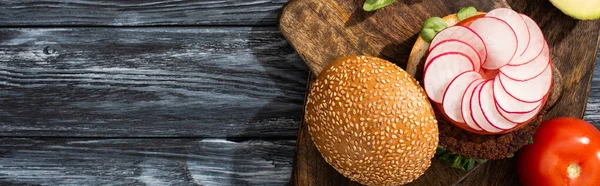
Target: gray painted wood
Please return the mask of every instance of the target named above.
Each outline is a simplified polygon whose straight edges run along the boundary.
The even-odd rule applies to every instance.
[[[218,139],[69,139],[63,138],[51,139],[11,138],[2,138],[0,142],[0,185],[38,184],[43,185],[151,185],[222,185],[226,186],[235,185],[284,185],[289,181],[295,144],[293,140],[264,141],[254,140],[235,142]]]
[[[594,124],[598,128],[600,128],[600,49],[597,57],[591,84],[589,96],[586,108],[584,119]]]
[[[253,28],[249,27],[167,28],[0,28],[0,136],[109,136],[132,137],[152,136],[171,137],[202,137],[251,136],[258,137],[281,136],[295,137],[300,119],[308,70],[294,51],[274,27]]]
[[[146,1],[134,0],[125,1],[119,0],[105,0],[101,1],[91,0],[46,0],[42,1],[36,0],[1,0],[0,5],[0,26],[88,26],[92,25],[103,26],[130,26],[153,25],[275,25],[277,21],[278,11],[288,0],[222,0],[218,1],[210,0],[180,0],[176,1],[166,0],[150,0]]]

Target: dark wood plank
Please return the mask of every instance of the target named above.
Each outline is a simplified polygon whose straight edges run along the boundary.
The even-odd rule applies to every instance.
[[[516,157],[507,159],[490,161],[482,165],[477,167],[478,168],[458,183],[454,185],[458,186],[470,186],[474,185],[497,186],[516,186],[520,185],[516,171]]]
[[[101,185],[105,184],[118,185],[285,185],[289,180],[291,170],[294,145],[294,140],[281,140],[269,141],[253,140],[237,142],[217,139],[80,139],[59,138],[55,139],[4,138],[0,140],[0,185],[40,184],[47,185]]]
[[[422,21],[431,16],[444,16],[465,6],[475,6],[481,11],[487,11],[496,7],[511,6],[516,10],[532,17],[541,27],[551,48],[554,67],[560,71],[563,78],[564,90],[561,98],[551,110],[544,115],[546,119],[559,116],[583,117],[596,57],[598,42],[598,30],[600,30],[600,21],[577,21],[563,14],[546,1],[541,0],[529,1],[507,1],[502,0],[476,1],[451,1],[439,0],[399,2],[373,13],[364,12],[360,7],[364,1],[333,1],[293,0],[284,9],[279,23],[283,34],[291,43],[314,73],[319,73],[322,68],[335,59],[343,56],[360,54],[375,56],[390,60],[404,68],[410,52],[421,26]],[[297,155],[297,159],[293,176],[293,183],[299,185],[345,185],[349,181],[330,169],[311,145],[310,139],[299,139],[310,135],[303,133],[301,125],[298,142]],[[420,179],[430,180],[414,184],[433,185],[452,185],[462,180],[469,185],[476,185],[480,183],[496,183],[502,185],[514,183],[515,175],[511,168],[510,160],[495,161],[475,170],[474,174],[450,172],[436,173],[429,172]],[[490,175],[490,169],[501,170]],[[300,23],[295,17],[305,17]],[[321,50],[328,47],[332,50]]]
[[[206,28],[96,28],[0,29],[0,136],[182,136],[191,137],[256,136],[296,136],[303,100],[308,70],[294,51],[274,27],[251,28],[247,27]]]
[[[600,128],[600,53],[596,54],[598,55],[596,59],[596,63],[591,84],[591,88],[584,117],[585,120],[591,122],[598,128]]]
[[[70,1],[54,0],[37,1],[33,0],[2,0],[0,4],[0,25],[5,26],[88,26],[92,25],[107,26],[188,25],[276,25],[278,11],[287,0],[225,0],[219,1],[203,0],[199,1],[189,0],[171,1],[167,0],[131,1],[109,0],[100,1],[88,0],[74,0]]]

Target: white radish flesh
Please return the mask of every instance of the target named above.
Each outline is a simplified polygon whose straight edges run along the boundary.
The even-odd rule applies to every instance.
[[[496,76],[494,80],[493,89],[494,98],[496,99],[496,102],[502,113],[523,114],[531,112],[537,108],[541,104],[542,100],[536,102],[530,103],[520,101],[514,98],[507,93],[501,85],[499,80],[500,76]],[[513,121],[515,120],[510,120]]]
[[[491,125],[486,119],[479,104],[480,95],[482,87],[486,84],[492,82],[488,80],[481,84],[476,87],[471,98],[470,105],[471,115],[475,122],[477,126],[488,132],[495,133],[502,132],[503,130],[497,128]]]
[[[424,77],[423,81],[425,90],[429,98],[433,101],[437,103],[441,103],[443,98],[444,91],[445,91],[448,85],[455,77],[464,72],[473,70],[473,64],[469,58],[465,54],[454,52],[450,52],[441,54],[435,57],[431,61],[425,68]]]
[[[523,53],[527,47],[530,39],[529,29],[525,22],[519,13],[511,9],[507,8],[497,8],[487,13],[486,16],[493,17],[500,19],[506,22],[514,31],[516,35],[517,43],[516,55],[513,58],[513,59]]]
[[[508,113],[504,111],[498,107],[498,109],[501,115],[508,120],[515,123],[523,123],[531,119],[536,116],[542,107],[540,103],[534,110],[529,112],[523,113]]]
[[[545,43],[541,54],[530,62],[525,63],[520,65],[507,65],[501,68],[500,67],[500,72],[510,78],[516,80],[524,81],[529,80],[536,77],[542,73],[550,63],[550,50]]]
[[[478,72],[472,71],[468,71],[459,75],[455,78],[451,82],[448,86],[444,94],[442,102],[443,109],[447,116],[452,120],[456,122],[464,123],[463,117],[461,113],[462,111],[461,109],[462,99],[466,89],[471,83],[478,79],[482,79],[482,76]]]
[[[517,49],[517,38],[515,33],[511,27],[505,21],[492,17],[483,17],[476,20],[470,24],[469,28],[473,29],[484,41],[487,51],[487,58],[482,65],[482,68],[493,70],[497,69],[509,63],[515,54]]]
[[[550,54],[549,49],[546,44],[543,49],[541,54],[530,62],[523,64],[515,66],[509,64],[501,68],[500,67],[500,72],[512,79],[521,81],[525,81],[534,78],[542,73],[550,63]]]
[[[433,57],[443,53],[450,52],[459,52],[464,54],[468,56],[472,61],[474,65],[474,71],[479,71],[481,64],[481,59],[476,49],[471,46],[467,43],[463,41],[455,39],[449,39],[440,42],[436,45],[432,47],[425,62],[424,66],[427,66]]]
[[[479,105],[486,120],[493,126],[498,129],[507,130],[517,126],[517,124],[510,121],[503,117],[497,109],[493,93],[493,85],[496,81],[489,81],[482,86],[479,99]]]
[[[463,96],[461,103],[461,110],[462,110],[461,114],[465,123],[471,128],[478,131],[484,130],[480,128],[475,122],[471,114],[470,100],[471,100],[475,88],[482,83],[485,82],[485,79],[479,79],[474,81],[467,87],[467,88],[464,93]]]
[[[525,51],[521,54],[517,54],[519,56],[510,62],[510,65],[518,65],[530,62],[539,55],[546,44],[546,41],[542,32],[536,22],[526,15],[520,14],[527,26],[530,34],[530,39],[527,47]]]
[[[509,95],[516,99],[520,101],[529,103],[536,102],[542,99],[549,91],[551,86],[552,80],[552,65],[548,65],[542,74],[530,80],[526,81],[519,81],[511,79],[501,73],[498,74],[502,86]]]
[[[468,44],[478,51],[482,64],[486,60],[487,54],[486,47],[481,37],[471,29],[465,26],[455,25],[456,26],[451,26],[444,29],[437,34],[431,41],[429,51],[431,52],[433,46],[436,46],[437,44],[446,40],[454,39],[462,41]]]
[[[468,26],[456,25],[445,28],[432,39],[424,65],[423,86],[429,98],[439,106],[446,117],[454,123],[465,125],[477,131],[484,131],[490,133],[498,133],[510,130],[532,119],[539,113],[543,106],[543,98],[548,95],[552,82],[552,65],[550,57],[550,49],[541,30],[535,21],[529,17],[507,8],[498,8],[489,12],[483,17],[477,19]],[[493,79],[484,79],[480,73],[482,69],[499,71]]]

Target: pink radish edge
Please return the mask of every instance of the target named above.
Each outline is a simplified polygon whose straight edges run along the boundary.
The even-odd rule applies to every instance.
[[[546,69],[549,65],[550,65],[551,61],[550,57],[548,57],[548,61],[542,70],[534,76],[530,78],[524,79],[523,80],[514,78],[510,76],[506,73],[500,69],[499,72],[503,74],[506,77],[512,80],[522,82],[531,80],[541,75]],[[520,65],[526,65],[527,63],[523,64]],[[518,67],[516,66],[510,66],[513,67]]]
[[[502,81],[500,77],[499,80],[500,84],[502,87],[506,92],[508,94],[515,99],[522,102],[529,103],[534,103],[539,101],[543,99],[550,92],[551,88],[552,85],[551,84],[549,89],[548,89],[546,94],[539,99],[534,101],[526,101],[516,97],[512,94],[506,89],[504,83],[506,83]],[[553,76],[554,74],[553,70],[550,70],[550,77],[554,77]],[[552,68],[552,64],[550,62],[549,64],[546,68]],[[538,76],[535,77],[539,77],[539,74]],[[504,76],[507,77],[508,79],[508,76]],[[547,69],[543,70],[545,71]],[[552,84],[552,83],[553,82],[549,83]],[[552,78],[551,79],[552,82]],[[521,82],[523,82],[522,80]]]
[[[473,113],[474,113],[472,105],[473,105],[473,100],[476,94],[474,93],[478,93],[477,98],[480,99],[479,94],[484,84],[492,80],[487,80],[485,81],[484,81],[476,87],[473,91],[473,96],[471,97],[470,106],[471,113],[470,114],[474,119],[474,123],[483,130],[487,132],[494,133],[498,133],[503,131],[503,130],[495,128],[492,124],[488,122],[491,127],[491,128],[498,129],[494,131],[493,129],[491,130],[487,130],[478,122]],[[484,115],[482,111],[480,107],[479,111],[481,111],[481,115],[483,116]],[[475,104],[478,106],[479,106],[479,104]],[[484,120],[485,120],[485,116],[484,116]],[[487,120],[485,121],[486,123],[487,121]]]
[[[523,114],[521,115],[530,114],[532,112],[536,111],[537,109],[538,111],[536,112],[537,113],[532,116],[538,115],[536,114],[540,112],[540,110],[539,110],[538,110],[542,105],[541,102],[536,108],[529,112],[517,113],[509,113],[503,110],[507,114]],[[512,119],[504,115],[503,112],[499,112],[502,117],[509,121],[510,121],[514,123],[523,123],[521,122],[512,120]],[[500,109],[499,105],[497,103],[496,105],[497,109]],[[524,121],[530,120],[533,117],[531,117]]]
[[[462,40],[458,39],[445,39],[447,40],[443,40],[434,45],[435,46],[430,47],[429,51],[428,51],[429,53],[435,49],[441,44],[451,42],[457,42],[462,43],[466,45],[470,48],[476,53],[479,60],[479,68],[481,68],[481,65],[483,62],[479,53],[472,45]],[[474,71],[479,70],[475,68],[476,67],[474,62],[473,61],[474,69]],[[428,61],[427,61],[424,62],[428,65]],[[431,62],[435,57],[430,60]],[[472,61],[475,59],[471,59]],[[444,53],[439,54],[440,55]]]
[[[504,96],[506,96],[506,99],[510,99],[515,100],[512,102],[519,102],[513,104],[533,104],[531,103],[523,102],[516,99],[509,95],[506,91],[502,86],[500,81],[500,77],[498,76],[496,76],[494,80],[493,88],[494,94],[494,98],[496,101],[496,105],[504,112],[511,114],[525,114],[534,111],[538,106],[539,108],[539,104],[535,107],[530,110],[524,111],[509,111],[503,107],[502,106],[498,100],[498,95],[500,94],[497,94],[496,89],[503,92]],[[503,100],[503,102],[506,102],[506,100]]]
[[[486,83],[481,87],[479,101],[479,105],[484,117],[488,123],[490,123],[491,126],[500,130],[509,130],[517,126],[519,124],[509,120],[502,116],[502,114],[497,110],[496,103],[495,99],[493,95],[493,89],[488,89],[496,82],[492,80]],[[483,107],[482,100],[485,99],[490,99],[490,98],[486,97],[482,98],[481,96],[483,91],[483,93],[487,93],[491,94],[491,100],[487,100],[492,102],[491,104],[496,113],[488,113],[490,110],[487,112],[484,110],[488,110]],[[505,128],[501,127],[500,128],[498,123],[494,123],[490,118],[491,118],[493,114],[497,114],[496,118],[497,117],[501,118],[512,124]],[[493,110],[490,112],[494,112]]]
[[[528,47],[531,39],[530,40],[531,34],[529,28],[527,24],[523,18],[520,13],[508,8],[497,8],[492,10],[486,14],[486,17],[494,17],[502,20],[506,22],[512,28],[515,33],[517,41],[517,52],[513,55],[513,59],[514,59],[524,53]],[[516,31],[514,26],[521,26],[519,31],[526,32],[526,35],[519,35]],[[516,21],[522,23],[522,25],[519,25]],[[493,15],[497,12],[500,12],[500,14]],[[505,13],[509,13],[513,16],[507,16],[509,15]],[[519,38],[519,36],[526,37],[524,38]],[[528,41],[523,41],[526,39]],[[523,44],[521,45],[518,44]]]
[[[486,55],[485,56],[483,59],[481,59],[481,63],[482,63],[487,60],[487,52],[488,54],[487,48],[484,41],[483,40],[479,34],[472,29],[468,27],[460,25],[456,25],[449,27],[444,29],[444,30],[440,31],[440,33],[445,30],[446,29],[448,29],[452,27],[460,27],[464,28],[468,30],[472,33],[476,35],[480,42],[484,44],[482,45],[484,52],[482,53]],[[434,38],[440,35],[438,32],[438,35],[434,36],[433,40],[432,38],[432,43],[437,38]],[[429,53],[432,49],[431,46],[428,50]],[[449,39],[445,39],[441,41],[448,40]],[[480,53],[480,58],[481,58],[481,54]],[[468,45],[472,46],[471,44]],[[437,43],[436,44],[437,46]]]
[[[527,52],[531,50],[532,50],[532,46],[530,44],[534,41],[539,41],[540,46],[539,51],[534,51],[537,52],[532,55],[525,56],[526,63],[529,62],[538,56],[540,52],[541,52],[546,41],[545,37],[539,26],[533,19],[526,15],[522,14],[520,14],[521,18],[524,20],[528,27],[528,29],[530,33],[530,41],[528,45],[526,50],[523,53],[519,54],[519,58],[523,58],[524,54],[528,54]],[[534,36],[540,36],[538,37],[533,37],[533,40],[532,37],[532,29],[535,29],[536,32],[535,32]],[[517,65],[524,64],[524,63],[520,63],[516,64],[514,63],[510,65]],[[516,61],[514,59],[511,63]],[[525,60],[519,60],[521,62]]]
[[[474,64],[472,60],[465,54],[460,52],[444,52],[446,53],[442,53],[436,56],[431,59],[432,62],[438,58],[445,55],[455,54],[462,55],[462,56],[468,58],[470,62],[473,68],[474,68]],[[429,67],[431,63],[429,63],[424,67],[424,71],[423,78],[427,72],[428,68]]]
[[[542,54],[544,46],[543,48],[542,46],[542,50],[539,51],[534,58],[528,60],[527,62],[519,64],[507,64],[507,66],[518,66],[527,64],[533,61]],[[544,43],[544,45],[547,45],[547,43]],[[520,55],[519,57],[521,57]]]
[[[431,98],[430,94],[433,94],[427,91],[427,87],[426,78],[428,73],[429,67],[434,61],[440,57],[444,56],[449,55],[457,54],[462,56],[469,60],[469,62],[471,65],[471,69],[475,68],[474,67],[474,64],[472,60],[466,55],[462,53],[458,52],[447,52],[438,55],[431,59],[431,62],[425,67],[423,75],[423,85],[426,93],[431,100],[436,103],[441,103],[441,99],[440,101],[437,101]],[[442,100],[443,98],[443,93],[442,95]],[[445,90],[447,87],[443,89]],[[455,78],[454,76],[453,80]],[[447,84],[446,86],[448,86]]]
[[[507,61],[501,61],[497,60],[493,61],[494,66],[486,66],[485,64],[489,62],[491,62],[486,59],[482,64],[482,68],[489,69],[498,69],[505,65],[507,65],[513,59],[516,54],[517,49],[518,47],[518,43],[517,36],[514,29],[505,21],[501,19],[494,17],[485,16],[483,17],[478,19],[473,22],[469,27],[470,28],[477,33],[477,31],[475,30],[484,31],[480,29],[475,29],[471,27],[478,26],[482,21],[486,21],[489,22],[493,20],[500,22],[504,25],[508,26],[508,29],[511,30],[513,38],[514,38],[514,52],[513,50],[511,55],[510,53],[510,58],[503,59]],[[486,43],[486,40],[483,40],[486,47],[487,52],[490,52],[487,48],[488,43]],[[480,26],[476,28],[488,28],[486,27],[482,27]],[[489,58],[490,54],[485,55]],[[486,19],[490,19],[491,20],[486,20]],[[480,36],[482,39],[484,38]],[[490,41],[492,40],[488,40],[488,42]],[[484,24],[487,25],[489,24]]]
[[[526,47],[525,46],[525,50],[519,54],[519,57],[523,55],[527,50],[528,49],[531,42],[531,31],[527,25],[527,23],[524,18],[523,19],[524,14],[518,13],[518,14],[525,23],[527,27],[527,31],[529,36],[529,40]],[[543,34],[542,35],[543,37]]]
[[[462,116],[462,99],[458,99],[460,100],[458,104],[458,109],[461,116],[460,116],[463,121],[460,121],[453,119],[446,109],[446,101],[448,91],[453,84],[458,79],[464,75],[468,73],[472,73],[476,74],[480,78],[476,78],[472,80],[468,79],[467,80],[467,86],[466,86],[464,91],[458,91],[463,93],[460,97],[463,98],[464,96],[464,92],[465,92],[469,85],[470,85],[478,79],[482,78],[480,74],[475,71],[466,71],[459,74],[454,78],[450,82],[444,91],[442,101],[442,107],[448,118],[454,122],[460,123],[464,123],[464,119]]]
[[[467,95],[468,97],[469,95],[469,99],[467,102],[469,105],[467,109],[467,111],[471,111],[470,107],[470,100],[474,92],[475,88],[477,88],[477,86],[486,81],[483,79],[479,79],[470,83],[467,87],[467,88],[463,94],[463,96],[461,99],[461,115],[463,118],[465,124],[472,129],[476,130],[477,131],[483,131],[483,129],[479,128],[475,128],[473,127],[478,127],[474,121],[474,120],[470,114],[465,114],[465,109],[463,109],[464,103]],[[472,123],[476,125],[474,126],[470,126],[472,125],[467,122],[467,117],[470,117],[470,120],[474,122]],[[475,86],[470,92],[469,94],[468,90],[472,87],[470,86]]]

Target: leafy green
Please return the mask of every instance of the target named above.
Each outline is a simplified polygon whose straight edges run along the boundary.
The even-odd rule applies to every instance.
[[[438,145],[436,149],[436,151],[435,155],[438,156],[446,152],[447,152],[447,150],[441,146]]]
[[[468,171],[473,169],[477,164],[481,164],[487,161],[488,160],[481,159],[471,158],[456,154],[453,154],[442,147],[438,146],[436,150],[436,156],[446,164],[454,168],[458,168],[459,169]]]
[[[528,144],[533,144],[533,137],[531,137],[530,139],[529,137]]]
[[[459,10],[457,14],[458,19],[461,21],[477,14],[477,11],[475,7],[469,6],[471,7],[464,7]]]
[[[391,4],[395,2],[395,0],[366,0],[363,6],[363,10],[366,11],[374,11],[378,9],[382,8]]]
[[[427,42],[431,42],[431,41],[435,35],[437,35],[438,32],[433,31],[435,30],[429,29],[424,29],[422,30],[421,31],[421,35],[423,39]]]
[[[423,24],[421,32],[421,37],[427,42],[431,42],[431,41],[436,34],[445,28],[449,26],[447,24],[442,18],[438,17],[429,17]]]

